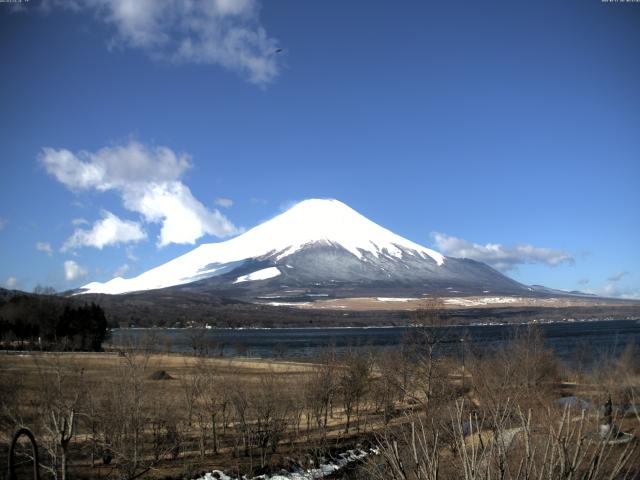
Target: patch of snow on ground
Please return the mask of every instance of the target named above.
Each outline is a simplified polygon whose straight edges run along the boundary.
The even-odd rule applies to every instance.
[[[515,303],[524,300],[520,297],[482,297],[480,298],[450,298],[444,299],[444,303],[450,305],[473,306],[494,304],[498,304]]]
[[[385,297],[377,297],[376,300],[382,302],[406,302],[410,301],[419,300],[416,298],[405,298]]]
[[[234,283],[235,284],[248,281],[263,280],[276,277],[281,274],[281,273],[277,267],[270,267],[253,272],[249,274],[238,277]]]
[[[371,449],[367,451],[357,449],[353,449],[340,454],[334,459],[322,464],[317,468],[306,469],[299,468],[291,472],[283,472],[271,475],[260,475],[255,477],[251,477],[251,480],[315,480],[323,478],[332,474],[346,466],[354,462],[359,461],[372,454],[376,455],[379,453],[378,449]],[[231,477],[218,470],[213,471],[195,480],[214,480],[217,478],[221,480],[242,480],[239,478]],[[243,476],[242,479],[249,479],[249,477]]]
[[[204,476],[199,478],[198,480],[217,480],[215,479],[224,480],[234,480],[230,477],[226,475],[222,472],[218,470],[214,470],[214,471],[206,473]]]
[[[311,302],[268,302],[267,305],[276,306],[296,306],[307,305],[311,305]]]

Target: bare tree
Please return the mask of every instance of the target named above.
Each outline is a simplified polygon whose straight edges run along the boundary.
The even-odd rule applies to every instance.
[[[511,341],[493,353],[472,354],[472,360],[468,366],[471,377],[471,385],[475,394],[486,410],[495,411],[508,400],[513,407],[517,405],[524,410],[543,408],[552,396],[554,386],[559,379],[558,364],[552,352],[546,347],[540,329],[533,327],[526,327],[517,331]]]
[[[236,383],[231,393],[231,404],[233,407],[236,425],[239,430],[245,456],[249,456],[250,452],[250,427],[249,394],[245,385],[241,383]]]
[[[402,402],[404,399],[404,393],[409,389],[409,373],[408,362],[402,356],[401,352],[394,350],[381,352],[377,357],[375,363],[375,372],[377,373],[371,381],[372,394],[376,411],[382,412],[384,425],[387,425],[393,416],[396,406],[396,402]]]
[[[98,436],[98,442],[103,452],[104,463],[114,463],[121,478],[128,479],[135,477],[149,470],[156,460],[146,455],[145,448],[146,428],[153,423],[152,413],[146,387],[146,382],[149,360],[149,352],[121,351],[121,365],[114,380],[107,386],[101,389],[96,388],[95,393],[99,402]]]
[[[48,365],[38,361],[38,367],[40,386],[40,419],[42,426],[41,442],[49,457],[51,462],[50,466],[45,467],[55,479],[59,477],[64,480],[68,477],[68,467],[69,445],[76,431],[78,416],[84,391],[83,378],[83,369],[64,366],[55,358],[53,363]]]
[[[634,478],[639,464],[634,464],[638,451],[638,443],[631,442],[619,447],[613,444],[610,437],[598,439],[590,435],[590,424],[583,411],[578,417],[566,407],[550,423],[546,418],[537,419],[519,409],[517,418],[503,417],[500,423],[488,429],[484,418],[467,412],[464,404],[458,401],[451,410],[449,428],[451,432],[453,449],[448,453],[439,429],[427,428],[419,415],[410,416],[406,425],[397,432],[386,431],[379,439],[381,463],[375,459],[369,465],[370,477],[375,479],[408,480],[436,480],[443,479],[488,480],[492,479],[517,480],[596,479]],[[503,404],[500,409],[505,412],[512,408]]]
[[[309,430],[311,420],[315,421],[315,426],[322,431],[322,437],[325,438],[329,413],[336,394],[337,386],[337,382],[335,368],[336,364],[335,351],[331,350],[326,350],[322,355],[313,371],[307,376],[304,388],[306,402],[308,407],[307,420],[307,430]]]
[[[412,319],[416,329],[410,341],[411,354],[415,359],[412,381],[413,399],[420,402],[427,411],[435,394],[440,394],[436,387],[442,387],[446,384],[445,380],[446,374],[442,367],[442,353],[439,349],[442,343],[450,334],[450,325],[444,314],[444,304],[440,298],[429,298],[424,300],[417,310],[413,312]],[[420,395],[415,396],[416,390]]]
[[[359,416],[360,406],[369,385],[369,379],[371,366],[369,358],[361,354],[351,352],[344,360],[344,364],[342,368],[338,370],[338,390],[346,418],[345,433],[349,433],[350,424],[352,416],[355,413],[358,420],[358,430],[359,428]]]
[[[252,412],[254,419],[252,424],[253,436],[260,451],[260,459],[262,468],[266,465],[266,459],[269,452],[275,453],[282,436],[289,426],[292,409],[292,401],[285,395],[286,387],[282,380],[276,376],[272,371],[261,377],[259,386],[252,399]]]
[[[201,395],[202,385],[204,379],[200,372],[193,373],[186,373],[180,377],[180,382],[184,407],[188,426],[191,427],[193,419],[195,406],[199,396]]]

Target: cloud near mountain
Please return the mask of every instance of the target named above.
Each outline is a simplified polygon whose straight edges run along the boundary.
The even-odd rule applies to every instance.
[[[90,230],[80,229],[76,229],[71,237],[68,238],[61,249],[63,252],[83,247],[94,247],[98,249],[102,249],[106,246],[139,241],[147,238],[146,234],[138,223],[121,219],[109,211],[104,210],[102,213],[103,218],[95,223]]]
[[[73,281],[82,278],[86,277],[88,273],[88,269],[85,267],[80,265],[76,262],[72,260],[64,261],[64,267],[65,277],[67,281]]]
[[[611,275],[608,279],[608,281],[613,282],[617,282],[621,280],[630,272],[624,271],[620,271]]]
[[[195,198],[188,186],[183,183],[182,176],[192,166],[189,155],[176,153],[168,147],[149,147],[132,140],[127,144],[103,148],[95,152],[82,151],[74,153],[66,149],[43,148],[39,160],[47,172],[72,191],[77,192],[91,190],[101,192],[114,191],[120,195],[123,205],[127,210],[140,214],[146,222],[161,224],[161,231],[157,242],[160,247],[172,244],[193,244],[206,233],[220,238],[238,233],[239,229],[217,210],[210,211]],[[146,236],[140,225],[120,219],[111,214],[95,224],[91,231],[77,229],[74,234],[65,244],[64,250],[79,246],[94,246],[98,248],[115,243],[140,240]]]
[[[518,265],[540,263],[553,267],[564,263],[572,264],[576,261],[569,253],[556,249],[535,247],[531,245],[523,245],[507,246],[500,244],[489,244],[482,245],[442,233],[434,232],[432,236],[436,247],[446,255],[462,258],[467,258],[483,262],[501,271],[507,271],[515,269]]]

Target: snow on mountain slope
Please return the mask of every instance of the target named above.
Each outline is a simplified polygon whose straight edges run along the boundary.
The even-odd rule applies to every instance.
[[[278,261],[299,251],[308,245],[322,243],[342,247],[359,259],[363,259],[363,252],[368,252],[377,258],[383,256],[401,258],[405,254],[431,260],[440,267],[445,263],[445,257],[439,253],[408,240],[376,224],[338,200],[311,199],[300,202],[284,213],[228,241],[201,245],[190,252],[131,279],[116,278],[106,283],[93,282],[83,286],[83,293],[99,293],[116,294],[135,291],[155,289],[188,283],[229,272],[245,260],[272,257]],[[252,277],[244,281],[254,281]]]
[[[263,280],[276,277],[281,274],[281,273],[277,267],[270,267],[253,272],[249,274],[238,277],[234,283],[235,284],[244,282],[248,281]]]

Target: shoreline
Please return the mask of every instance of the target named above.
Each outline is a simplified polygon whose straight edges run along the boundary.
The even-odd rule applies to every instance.
[[[452,328],[469,327],[502,326],[544,325],[620,321],[640,321],[640,316],[628,318],[615,318],[611,317],[599,318],[563,319],[564,320],[545,319],[517,322],[486,322],[458,323],[438,325],[421,325],[417,324],[397,325],[373,325],[317,326],[296,326],[260,327],[256,326],[238,327],[221,327],[211,326],[197,327],[193,326],[181,327],[165,327],[161,326],[141,327],[117,327],[109,329],[111,332],[128,331],[159,330],[173,330],[177,331],[200,330],[227,331],[251,331],[306,330],[312,331],[317,330],[353,330],[386,329],[435,328]]]

